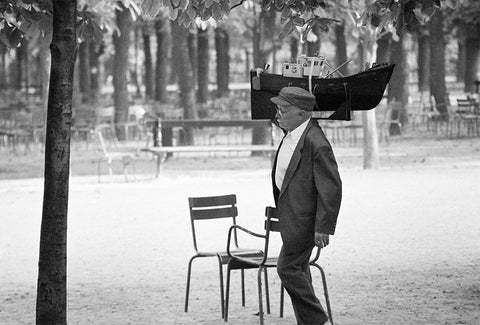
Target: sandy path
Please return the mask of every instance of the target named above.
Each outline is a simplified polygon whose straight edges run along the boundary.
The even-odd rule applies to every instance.
[[[347,169],[341,172],[344,184],[344,201],[335,235],[330,246],[323,252],[321,260],[327,272],[335,324],[432,324],[480,324],[480,167],[474,167],[411,168],[370,171]],[[68,316],[70,324],[221,324],[216,267],[213,261],[194,263],[190,311],[183,313],[183,304],[187,261],[193,252],[187,206],[187,196],[236,193],[239,201],[240,223],[256,230],[261,230],[264,205],[272,204],[268,168],[258,170],[203,172],[190,172],[187,178],[175,172],[167,173],[158,179],[132,183],[96,184],[95,177],[72,178],[70,193],[68,264]],[[43,183],[39,180],[0,181],[0,324],[34,324],[34,319],[39,233]],[[234,279],[229,324],[255,324],[257,320],[255,272],[247,272],[247,308],[240,307],[238,275]],[[266,324],[294,324],[293,312],[287,300],[285,319],[278,318],[278,277],[271,271],[272,315],[267,315]],[[224,246],[225,238],[218,238],[211,243]],[[320,279],[318,275],[314,281],[320,294]]]

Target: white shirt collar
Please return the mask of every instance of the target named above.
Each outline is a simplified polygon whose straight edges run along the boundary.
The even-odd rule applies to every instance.
[[[291,137],[294,143],[298,143],[299,140],[306,128],[310,120],[310,118],[308,119],[292,131],[288,133]]]

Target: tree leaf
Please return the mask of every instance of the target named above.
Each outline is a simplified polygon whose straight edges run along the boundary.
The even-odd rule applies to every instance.
[[[289,7],[284,5],[284,0],[274,0],[276,10],[279,11],[283,11],[285,7],[286,8]]]
[[[300,17],[296,16],[298,17],[293,17],[292,20],[295,26],[299,26],[300,27],[304,25],[305,23],[304,19]]]
[[[222,9],[227,15],[230,14],[230,8],[229,1],[227,0],[223,1],[222,2],[221,0],[220,5]]]
[[[9,43],[9,47],[14,48],[19,47],[23,39],[23,33],[18,29],[19,28],[13,27],[7,35],[8,43]]]
[[[30,24],[25,33],[25,37],[28,39],[36,39],[40,37],[40,29],[38,28],[36,23],[32,24]]]
[[[205,6],[206,8],[210,8],[213,4],[214,3],[213,0],[205,0]]]
[[[281,19],[285,20],[289,18],[291,16],[292,12],[293,11],[289,8],[291,7],[285,6],[281,13]]]
[[[180,0],[180,10],[181,8],[184,12],[185,11],[189,3],[189,1],[187,0]]]
[[[223,13],[220,6],[218,4],[214,4],[211,9],[212,9],[212,17],[217,21],[221,20],[222,16],[223,18]]]
[[[204,22],[205,21],[212,17],[212,14],[210,9],[208,8],[204,8],[201,12],[201,18]]]
[[[181,11],[180,15],[177,19],[178,26],[179,25],[183,25],[184,21],[187,19],[189,19],[187,13],[185,11]]]
[[[101,42],[101,41],[103,38],[104,31],[102,29],[97,23],[97,22],[92,20],[90,25],[91,27],[92,35],[95,42]]]
[[[141,5],[141,9],[144,17],[151,18],[149,19],[154,19],[160,11],[161,7],[161,3],[160,1],[152,0],[143,0],[142,4]]]
[[[294,27],[292,20],[289,20],[283,27],[282,32],[279,34],[279,38],[282,39],[293,31]]]
[[[181,10],[175,9],[171,9],[169,13],[169,19],[174,20],[176,20],[180,11]]]
[[[262,0],[262,6],[261,4],[262,10],[268,11],[266,10],[269,10],[274,0]]]
[[[190,19],[190,20],[194,20],[196,18],[197,14],[195,9],[192,5],[191,3],[187,8],[187,10],[186,11]]]

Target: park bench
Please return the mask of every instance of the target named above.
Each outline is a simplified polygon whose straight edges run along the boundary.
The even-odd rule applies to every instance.
[[[275,152],[277,148],[272,145],[210,145],[206,146],[177,146],[157,147],[145,148],[141,151],[152,153],[156,159],[156,170],[155,174],[157,178],[160,173],[162,165],[165,161],[169,153],[194,153],[209,152],[207,153],[216,152],[257,152],[270,153]]]
[[[161,131],[162,135],[162,146],[159,145],[159,141],[154,141],[154,146],[141,149],[144,152],[148,152],[154,155],[156,160],[156,178],[160,173],[162,165],[170,154],[179,153],[192,153],[239,152],[257,152],[270,154],[276,151],[276,147],[272,144],[261,145],[241,144],[219,144],[197,145],[190,145],[176,146],[172,145],[172,129],[176,127],[187,128],[195,128],[199,129],[206,128],[219,128],[240,127],[244,129],[251,128],[258,126],[272,127],[270,120],[207,120],[159,120],[158,130],[152,132],[155,134]]]

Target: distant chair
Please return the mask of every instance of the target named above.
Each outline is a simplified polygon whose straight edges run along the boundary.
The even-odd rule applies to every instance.
[[[95,133],[97,139],[100,146],[101,151],[100,156],[97,161],[98,182],[101,183],[101,162],[103,161],[107,162],[110,179],[111,182],[113,179],[113,161],[121,161],[123,165],[123,169],[125,180],[128,183],[128,167],[132,165],[134,180],[136,176],[135,164],[135,160],[132,154],[124,152],[109,152],[105,143],[101,130],[96,130]]]
[[[331,141],[332,143],[336,144],[340,144],[344,138],[345,134],[344,133],[346,124],[345,121],[327,120],[326,120],[322,127],[324,129],[327,136]]]
[[[116,135],[115,125],[114,120],[114,107],[112,106],[107,107],[97,108],[96,112],[95,129],[97,130],[101,130],[103,137],[111,142],[116,145],[118,141]]]
[[[478,124],[480,117],[480,115],[476,114],[475,109],[475,101],[472,99],[466,98],[468,99],[457,99],[457,110],[456,112],[460,121],[464,123],[467,129],[467,136],[474,135],[479,136]],[[458,134],[460,136],[460,129],[461,123],[459,123]]]
[[[380,140],[384,139],[388,145],[391,132],[396,129],[399,135],[402,136],[402,124],[400,118],[402,103],[398,101],[394,101],[389,103],[388,103],[384,109],[383,108],[378,111],[380,111],[379,128],[380,134],[379,136]]]
[[[79,107],[73,110],[72,135],[74,140],[79,141],[84,140],[86,144],[87,148],[88,148],[95,126],[95,110],[89,108],[84,106]]]

